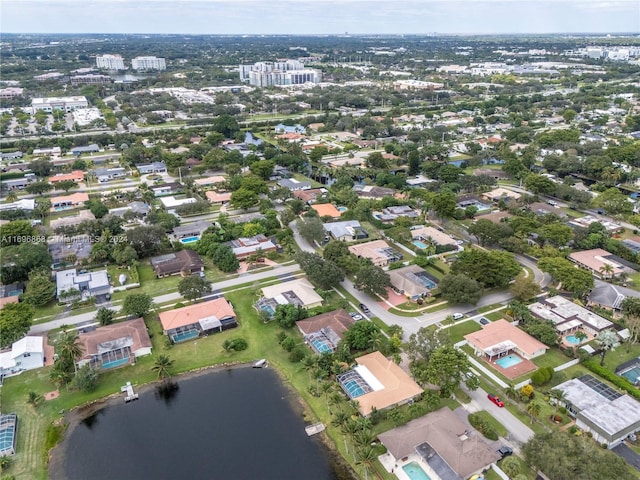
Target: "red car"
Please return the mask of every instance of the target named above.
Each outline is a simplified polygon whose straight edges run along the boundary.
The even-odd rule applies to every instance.
[[[491,393],[487,395],[488,399],[492,402],[497,406],[500,407],[504,407],[504,403],[503,402],[499,397]]]

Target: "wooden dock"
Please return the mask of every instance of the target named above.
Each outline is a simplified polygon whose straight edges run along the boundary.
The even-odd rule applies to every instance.
[[[125,392],[126,394],[124,399],[126,404],[139,398],[137,393],[134,392],[131,382],[127,382],[127,384],[121,387],[121,392]]]
[[[310,425],[304,428],[308,436],[311,436],[319,433],[325,430],[325,425],[322,423],[318,423],[316,424]]]

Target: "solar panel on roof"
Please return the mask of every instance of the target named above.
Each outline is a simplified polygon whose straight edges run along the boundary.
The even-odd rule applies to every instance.
[[[611,401],[615,400],[623,395],[612,388],[592,376],[587,374],[580,377],[577,379],[602,396]]]

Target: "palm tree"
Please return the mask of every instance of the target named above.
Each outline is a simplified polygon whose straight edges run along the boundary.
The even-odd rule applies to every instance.
[[[6,196],[6,200],[9,202],[15,202],[17,199],[18,198],[16,192],[13,190],[9,190]]]
[[[76,359],[82,355],[83,351],[82,347],[79,343],[79,338],[75,332],[65,332],[59,341],[57,346],[58,354],[69,362],[73,363],[75,372],[77,373],[77,368]]]
[[[608,264],[603,264],[599,269],[600,273],[601,273],[603,278],[610,278],[612,275],[614,271],[612,266]]]
[[[581,330],[577,330],[574,334],[574,335],[579,342],[580,343],[581,343],[587,339],[589,337]]]
[[[565,401],[565,392],[561,390],[557,389],[553,389],[549,391],[549,397],[554,400],[555,408],[556,412],[557,412],[559,405]]]
[[[518,398],[519,394],[517,390],[513,385],[514,384],[510,384],[505,390],[505,396],[510,399],[514,399]]]
[[[316,356],[312,355],[308,355],[303,358],[302,363],[302,364],[304,368],[307,372],[310,380],[311,376],[311,373],[316,366],[317,362]]]
[[[541,409],[540,405],[538,403],[534,402],[530,402],[527,407],[527,411],[529,414],[531,418],[531,424],[533,423],[534,417],[536,418],[540,415]]]
[[[361,466],[363,469],[365,474],[365,478],[368,478],[368,474],[373,473],[374,471],[374,462],[378,455],[377,451],[373,446],[368,446],[357,450],[356,455],[357,456],[356,465]]]
[[[341,428],[349,421],[351,416],[348,412],[340,411],[339,411],[334,414],[334,417],[331,423],[332,423],[333,426],[343,429]]]
[[[165,379],[171,376],[170,370],[174,363],[168,355],[161,354],[156,357],[152,370],[157,372],[158,379]]]
[[[31,405],[34,409],[35,408],[40,404],[43,399],[42,395],[36,392],[32,391],[31,390],[28,394],[28,396],[27,403]]]
[[[600,365],[603,366],[606,353],[608,350],[612,350],[616,347],[618,342],[617,335],[614,330],[604,330],[599,333],[595,340],[600,349],[601,360]]]
[[[354,442],[356,446],[361,448],[369,446],[372,444],[376,437],[374,433],[368,429],[358,431],[354,435]]]

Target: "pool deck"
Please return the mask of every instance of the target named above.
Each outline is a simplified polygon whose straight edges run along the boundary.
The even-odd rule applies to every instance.
[[[378,457],[378,459],[387,472],[392,473],[400,480],[412,480],[402,468],[403,466],[413,462],[417,463],[432,480],[442,480],[425,461],[418,455],[414,453],[410,454],[406,459],[398,460],[396,461],[392,455],[388,453],[386,453]]]
[[[572,335],[576,335],[574,331],[573,333],[562,336],[561,344],[562,343],[565,347],[576,348],[582,346],[583,346],[595,338],[594,336],[584,332],[587,336],[587,337],[582,343],[578,344],[572,343],[566,340],[566,336]]]
[[[517,364],[507,368],[504,368],[497,364],[493,361],[489,361],[486,357],[482,359],[497,371],[509,379],[512,380],[525,374],[535,371],[538,367],[532,362],[521,357],[521,356],[511,353],[517,356],[523,361]]]

